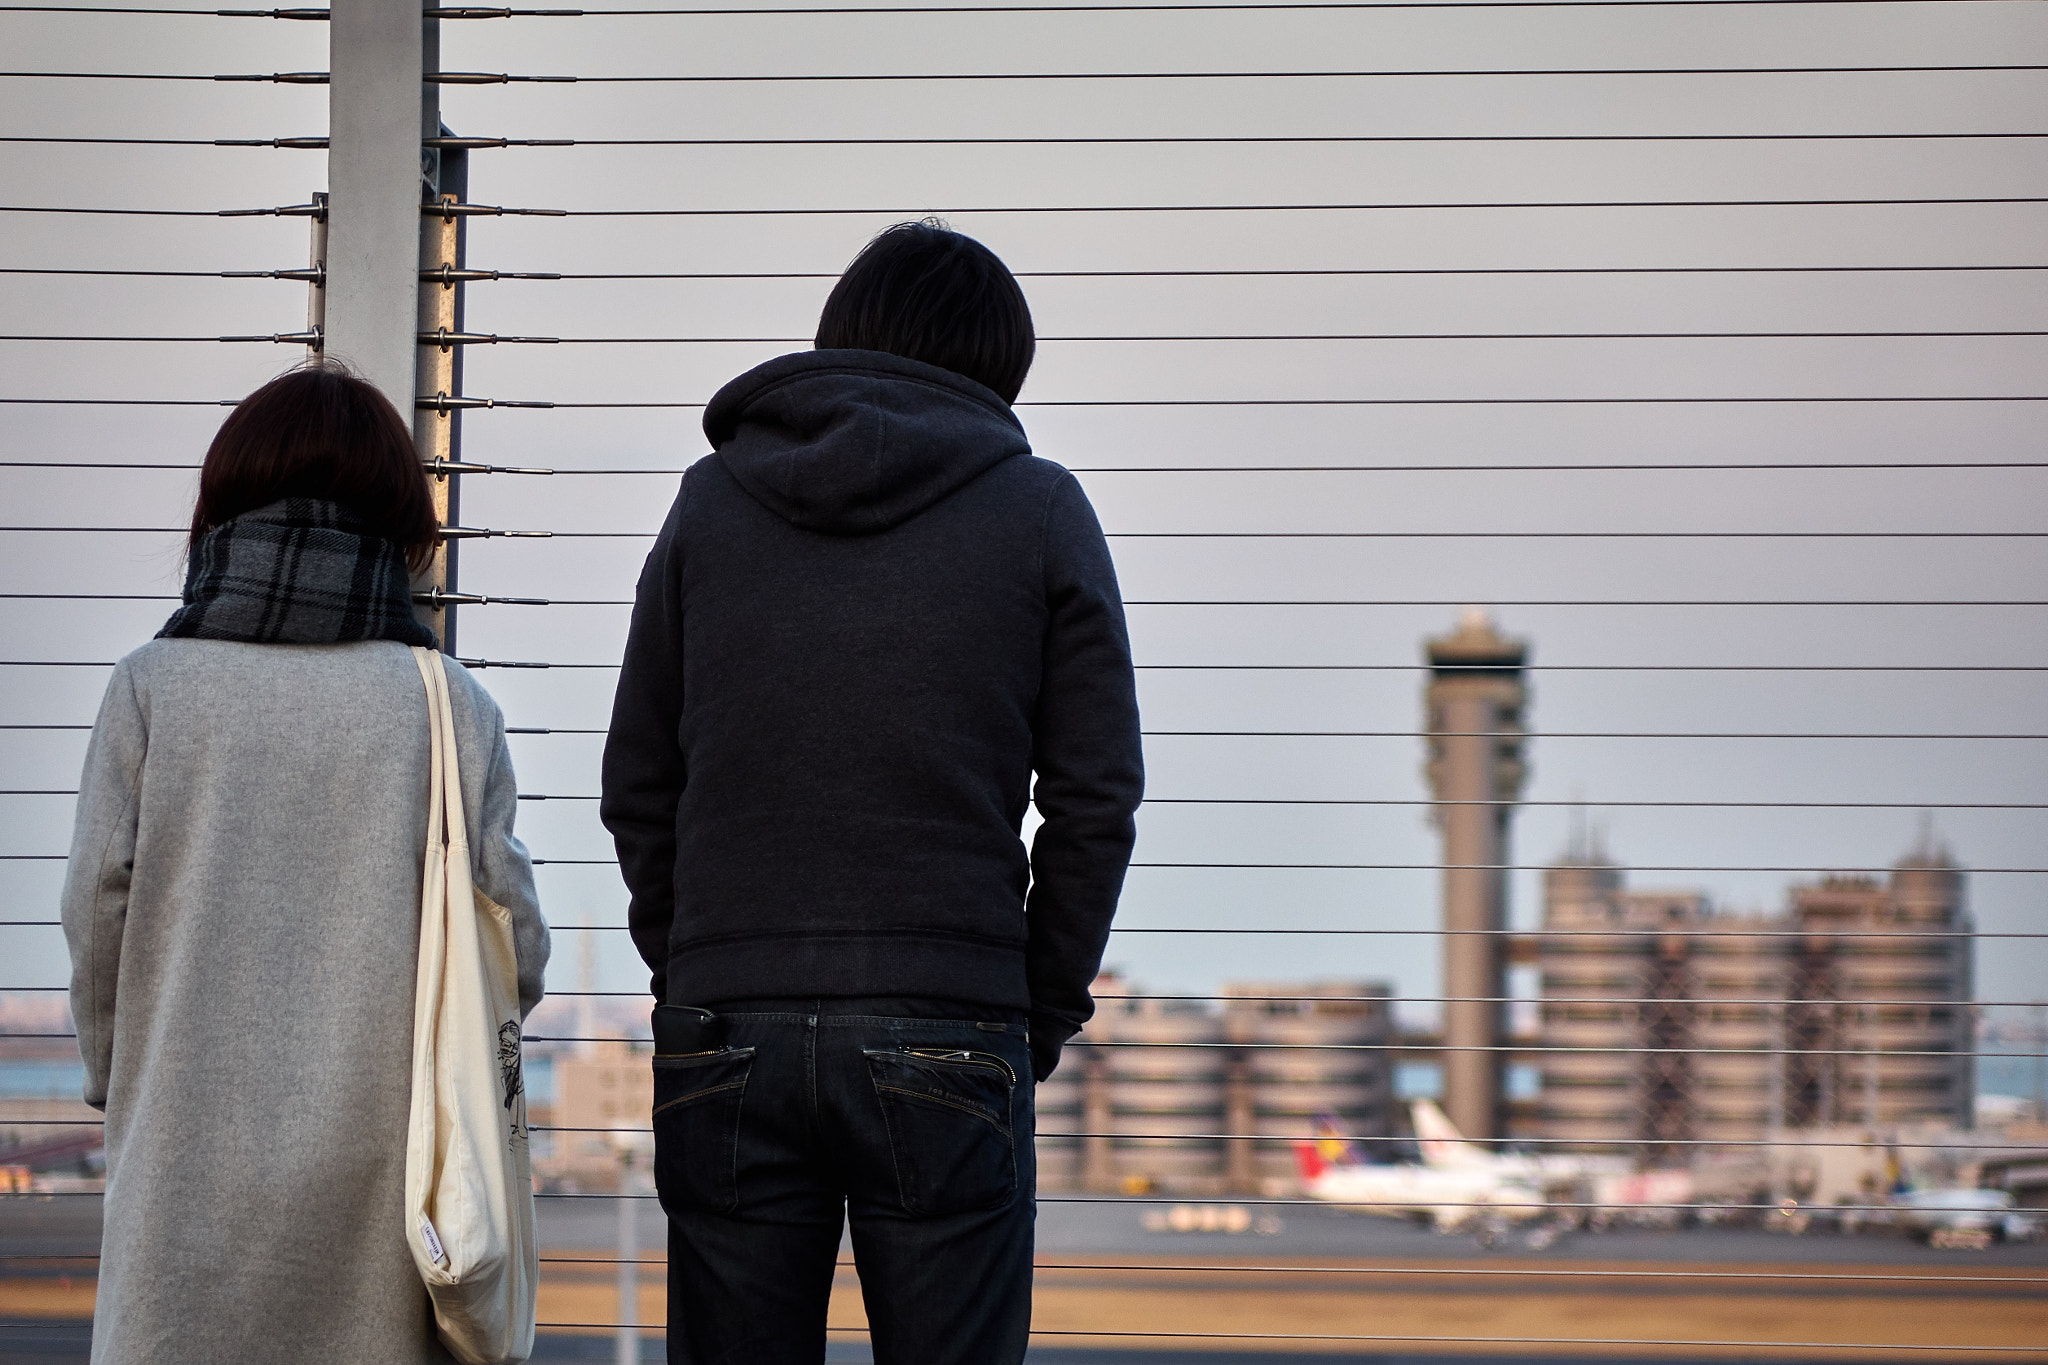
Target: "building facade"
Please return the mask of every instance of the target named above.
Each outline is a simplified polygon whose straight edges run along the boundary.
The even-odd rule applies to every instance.
[[[1542,1088],[1534,1137],[1604,1143],[1644,1143],[1650,1159],[1679,1160],[1685,1153],[1656,1143],[1768,1141],[1789,1129],[1940,1121],[1967,1127],[1973,1098],[1971,940],[1963,874],[1942,850],[1926,846],[1897,863],[1886,878],[1835,876],[1795,889],[1779,915],[1720,915],[1699,892],[1628,891],[1623,872],[1596,843],[1582,842],[1546,873],[1543,930],[1533,937],[1541,981],[1540,1031]]]
[[[1241,982],[1227,984],[1221,1002],[1149,996],[1111,972],[1095,982],[1096,1015],[1069,1045],[1058,1071],[1037,1089],[1038,1177],[1044,1189],[1193,1195],[1264,1192],[1291,1188],[1295,1162],[1287,1138],[1311,1136],[1316,1119],[1327,1116],[1352,1135],[1385,1136],[1392,1122],[1389,986],[1367,981]]]

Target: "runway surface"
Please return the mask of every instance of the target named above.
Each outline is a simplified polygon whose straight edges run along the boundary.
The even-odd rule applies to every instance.
[[[1738,1361],[1923,1365],[1932,1360],[2048,1361],[2048,1284],[2048,1244],[1997,1246],[1980,1252],[1935,1251],[1892,1236],[1784,1235],[1746,1228],[1568,1234],[1540,1249],[1518,1234],[1483,1248],[1477,1238],[1317,1208],[1242,1206],[1255,1217],[1230,1222],[1264,1230],[1174,1232],[1173,1201],[1044,1202],[1039,1218],[1037,1324],[1070,1332],[1076,1344],[1038,1343],[1031,1365],[1334,1365],[1549,1365],[1592,1359],[1607,1365],[1732,1365]],[[0,1256],[10,1257],[0,1288],[0,1365],[70,1365],[87,1359],[98,1200],[61,1197],[0,1202]],[[1447,1339],[1462,1335],[1796,1341],[1910,1341],[1962,1343],[1963,1335],[2043,1347],[2039,1352],[1829,1351],[1668,1348],[1459,1347]],[[608,1258],[617,1246],[617,1204],[611,1199],[541,1200],[543,1255]],[[544,1275],[543,1321],[611,1322],[616,1316],[616,1267],[549,1264]],[[1108,1328],[1228,1333],[1414,1334],[1409,1340],[1348,1346],[1339,1342],[1182,1344],[1165,1338],[1128,1346],[1083,1334]],[[612,1361],[615,1347],[610,1333],[543,1333],[535,1362]],[[1783,1275],[1898,1275],[1885,1281],[1690,1279],[1701,1272],[1753,1273],[1764,1268]],[[651,1200],[637,1210],[640,1256],[659,1260],[666,1228]],[[832,1321],[855,1326],[863,1319],[851,1269],[841,1271]],[[640,1281],[641,1320],[660,1319],[662,1266],[646,1265]],[[830,1365],[867,1365],[866,1343],[843,1336],[828,1348]],[[643,1333],[642,1361],[665,1359],[658,1329]]]

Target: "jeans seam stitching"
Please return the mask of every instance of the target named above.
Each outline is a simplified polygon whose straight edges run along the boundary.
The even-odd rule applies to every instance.
[[[1012,1129],[1004,1122],[992,1117],[986,1112],[962,1102],[877,1082],[875,1087],[879,1092],[899,1094],[911,1099],[953,1108],[958,1111],[972,1115],[988,1123],[1007,1138],[1012,1138]]]

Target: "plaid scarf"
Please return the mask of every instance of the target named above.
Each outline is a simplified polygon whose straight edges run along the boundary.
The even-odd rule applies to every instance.
[[[334,502],[304,498],[289,498],[237,516],[205,533],[190,554],[181,608],[171,616],[157,637],[190,637],[262,643],[333,643],[383,638],[432,648],[437,643],[432,631],[414,618],[407,567],[394,544],[370,532],[362,520]]]

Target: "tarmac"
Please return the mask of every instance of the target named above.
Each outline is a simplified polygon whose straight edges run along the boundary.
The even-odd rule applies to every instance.
[[[1033,1344],[1030,1365],[1303,1365],[1306,1356],[1338,1365],[1548,1365],[1580,1359],[1610,1365],[1725,1365],[1754,1361],[1888,1365],[1945,1360],[2048,1362],[2048,1244],[1997,1245],[1983,1251],[1935,1251],[1895,1236],[1709,1228],[1567,1233],[1538,1248],[1520,1231],[1482,1247],[1479,1238],[1315,1207],[1247,1204],[1218,1222],[1242,1231],[1200,1230],[1202,1207],[1165,1200],[1062,1201],[1050,1196],[1040,1206],[1035,1324],[1057,1335]],[[0,1335],[0,1365],[68,1365],[88,1359],[92,1261],[98,1249],[98,1200],[87,1197],[30,1198],[0,1202]],[[543,1256],[605,1258],[616,1250],[617,1204],[609,1198],[541,1199]],[[607,1323],[616,1320],[616,1268],[546,1265],[541,1320]],[[866,1365],[857,1282],[850,1267],[841,1271],[832,1311],[831,1365]],[[544,1331],[535,1362],[613,1361],[616,1347],[610,1331]],[[666,1235],[658,1207],[648,1200],[639,1206],[639,1255],[658,1261]],[[639,1306],[643,1321],[662,1317],[662,1266],[642,1270]],[[1764,1348],[1776,1342],[1858,1342],[1863,1350]],[[641,1360],[665,1359],[659,1328],[643,1332]]]

